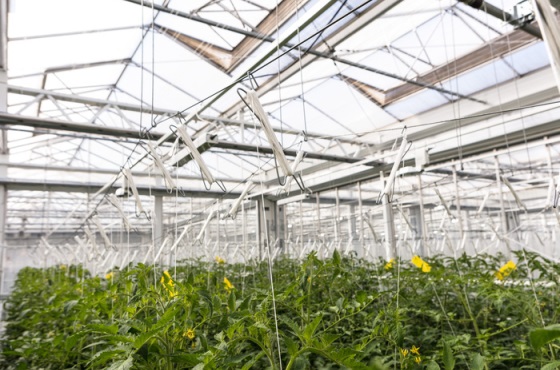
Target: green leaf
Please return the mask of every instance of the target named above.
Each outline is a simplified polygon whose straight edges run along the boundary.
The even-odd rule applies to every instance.
[[[445,369],[446,370],[453,370],[455,365],[455,359],[453,355],[452,351],[449,345],[446,341],[444,341],[443,356],[443,361]]]
[[[192,272],[190,272],[187,277],[186,282],[186,284],[191,285],[191,286],[195,284],[195,280],[194,275]]]
[[[233,290],[229,295],[228,300],[228,307],[230,311],[231,312],[235,311],[236,302],[236,298],[235,293]]]
[[[339,251],[336,249],[334,249],[332,257],[333,261],[333,263],[335,266],[339,266],[341,263],[341,257]]]
[[[198,294],[202,299],[206,301],[209,307],[209,317],[212,317],[213,313],[213,305],[212,298],[208,291],[204,290],[200,290],[199,289]]]
[[[427,365],[426,370],[440,370],[440,366],[434,361],[430,361]]]
[[[70,350],[77,344],[79,340],[89,333],[86,331],[80,331],[68,337],[65,342],[65,348],[68,352]]]
[[[181,306],[177,303],[175,303],[170,307],[166,310],[166,311],[160,318],[157,322],[154,327],[159,329],[164,327],[173,320],[176,316],[177,312],[181,310]]]
[[[161,329],[159,327],[155,327],[155,328],[148,331],[142,334],[135,338],[133,343],[134,347],[138,349],[158,333],[159,333]]]
[[[320,314],[310,323],[304,328],[303,333],[303,338],[307,341],[309,342],[313,336],[316,330],[322,319],[322,314]]]
[[[105,369],[107,370],[127,370],[131,368],[133,364],[133,357],[129,357],[125,360],[121,360],[114,363],[109,367]]]
[[[533,329],[529,334],[530,343],[535,350],[537,350],[548,343],[556,339],[560,338],[560,324],[555,324],[543,328]]]
[[[103,364],[112,359],[116,358],[121,357],[121,355],[127,352],[127,348],[119,347],[115,349],[108,349],[100,351],[94,354],[89,364],[93,367]]]
[[[554,370],[558,369],[559,366],[560,368],[560,361],[554,361],[542,367],[541,370]]]
[[[484,358],[478,353],[477,353],[473,356],[470,368],[472,370],[483,370],[485,365]]]
[[[118,326],[116,325],[112,325],[94,324],[90,324],[87,326],[91,331],[95,332],[99,332],[109,334],[117,334],[118,330]]]
[[[359,291],[356,295],[356,301],[362,304],[366,302],[368,294],[364,291]]]
[[[194,366],[200,363],[200,361],[197,354],[191,353],[182,353],[178,354],[174,354],[170,356],[172,362],[177,363],[182,365],[193,366]]]
[[[299,348],[298,344],[290,338],[288,337],[285,338],[285,342],[288,352],[289,356],[293,356],[298,352]]]
[[[238,308],[240,311],[247,310],[252,299],[252,296],[247,296],[249,297],[245,298],[239,306]]]
[[[264,352],[261,351],[250,361],[245,364],[242,368],[242,370],[249,370],[258,360],[264,356]]]

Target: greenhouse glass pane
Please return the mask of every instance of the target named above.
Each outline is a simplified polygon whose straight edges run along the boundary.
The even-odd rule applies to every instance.
[[[433,90],[425,90],[409,97],[401,100],[393,104],[386,106],[385,109],[390,113],[399,119],[402,120],[414,115],[447,103],[449,101],[440,93]]]

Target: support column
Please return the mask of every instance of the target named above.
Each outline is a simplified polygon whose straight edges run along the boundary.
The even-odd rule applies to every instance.
[[[363,208],[362,193],[362,189],[361,182],[358,182],[358,199],[359,201],[358,206],[360,218],[360,225],[359,227],[360,231],[359,235],[360,245],[360,251],[358,254],[359,258],[360,257],[366,258],[367,254],[365,251],[364,228],[364,215]]]
[[[7,96],[8,92],[7,85],[7,22],[8,0],[0,0],[0,113],[7,112]],[[6,187],[2,185],[0,188],[0,280],[0,294],[4,294],[4,280],[5,250],[5,233],[7,209],[7,192]],[[0,163],[8,163],[7,130],[0,130]],[[7,177],[7,166],[3,164],[0,168],[0,177]]]
[[[551,8],[551,2],[557,9],[560,5],[560,1],[538,0],[532,0],[531,3],[532,3],[535,16],[542,34],[543,39],[551,62],[551,68],[555,77],[559,91],[560,91],[560,28],[556,16]]]
[[[421,238],[422,236],[421,246],[419,251],[423,257],[425,256],[427,251],[427,234],[429,231],[426,225],[425,213],[423,202],[424,201],[423,196],[423,185],[420,173],[417,177],[418,182],[419,200],[420,224],[421,228]]]
[[[258,198],[258,235],[259,257],[261,260],[269,255],[267,253],[267,248],[271,248],[274,244],[278,236],[277,207],[276,202],[265,198]],[[269,249],[271,257],[274,251],[270,250]]]
[[[154,196],[154,207],[152,217],[152,229],[153,227],[152,236],[152,241],[154,248],[152,249],[153,253],[157,253],[156,252],[163,241],[163,196]],[[160,176],[156,176],[156,185],[162,185],[162,179]]]
[[[464,228],[463,221],[461,213],[461,204],[460,193],[458,184],[458,180],[456,168],[456,165],[453,165],[452,170],[453,174],[453,178],[455,190],[455,202],[457,214],[457,219],[459,226],[459,241],[457,245],[460,246],[462,243],[464,236],[465,238],[464,232]]]
[[[501,229],[499,233],[504,237],[502,241],[505,243],[507,250],[508,254],[507,258],[511,256],[511,250],[509,244],[505,238],[507,236],[508,229],[503,196],[504,196],[502,186],[501,175],[499,165],[499,161],[497,156],[495,156],[495,173],[497,184],[500,206],[500,221]]]

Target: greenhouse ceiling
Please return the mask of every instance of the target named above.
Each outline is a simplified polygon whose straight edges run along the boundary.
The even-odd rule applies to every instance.
[[[442,202],[439,195],[457,200],[461,194],[465,207],[477,208],[488,187],[501,177],[495,168],[512,176],[510,202],[520,194],[527,206],[540,211],[553,172],[558,173],[558,91],[543,37],[529,1],[491,0],[481,1],[425,0],[265,0],[161,1],[123,0],[9,0],[7,18],[7,113],[0,114],[0,122],[8,134],[9,155],[2,160],[7,173],[0,181],[8,188],[8,232],[25,231],[49,235],[56,230],[79,231],[95,210],[107,227],[119,218],[105,199],[124,182],[124,168],[130,170],[146,208],[152,207],[153,195],[164,195],[164,222],[171,226],[202,215],[218,203],[229,203],[241,195],[249,179],[257,186],[249,198],[264,195],[270,200],[327,203],[334,199],[352,201],[360,191],[360,201],[374,204],[383,188],[378,178],[389,175],[404,135],[410,143],[401,163],[412,172],[400,171],[393,194],[404,207],[418,202],[414,189],[429,188],[425,201],[436,206]],[[278,160],[265,131],[247,104],[250,91],[254,89],[285,156],[291,161],[306,152],[297,169],[301,183],[279,184]],[[210,186],[193,154],[177,140],[179,126],[185,128],[217,183]],[[154,156],[162,160],[171,177],[163,180]],[[139,211],[133,200],[124,206],[127,213]],[[150,220],[141,219],[138,227],[151,228]]]

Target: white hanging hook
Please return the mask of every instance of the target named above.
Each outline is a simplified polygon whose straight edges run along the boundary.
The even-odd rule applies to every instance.
[[[195,239],[196,242],[201,242],[202,237],[212,218],[213,218],[217,211],[215,210],[214,210],[209,213],[209,214],[198,235]]]
[[[125,212],[123,211],[122,206],[119,200],[115,195],[116,194],[110,194],[107,199],[117,210],[120,215],[122,219],[127,232],[129,232],[132,227]]]
[[[97,216],[94,216],[90,219],[93,221],[97,228],[104,242],[106,249],[112,248],[112,249],[116,251],[117,247],[113,244],[111,242],[107,235],[103,226]]]
[[[398,169],[403,158],[408,149],[407,148],[409,143],[407,139],[406,132],[406,126],[402,132],[402,139],[400,147],[394,162],[389,176],[383,190],[379,195],[377,203],[379,203],[386,194],[388,197],[391,193],[391,191]]]
[[[176,185],[168,170],[165,167],[161,158],[157,153],[153,146],[148,142],[147,141],[147,145],[149,149],[149,151],[154,160],[154,162],[160,171],[164,178],[165,183],[168,190],[171,190],[176,189]]]
[[[134,182],[133,176],[130,169],[128,168],[124,168],[123,173],[126,178],[128,183],[128,187],[131,189],[135,199],[136,203],[136,207],[139,215],[143,213],[149,218],[147,213],[144,209],[142,205],[142,204],[138,190]]]
[[[201,155],[196,146],[187,132],[185,127],[182,124],[176,127],[176,132],[181,139],[184,143],[189,149],[193,158],[197,163],[201,171],[204,180],[211,185],[216,182],[216,181],[209,169],[205,163]]]
[[[291,183],[296,175],[297,168],[301,162],[305,154],[305,153],[301,148],[301,142],[300,145],[300,149],[299,149],[293,162],[291,168],[293,175],[287,178],[285,185],[283,186],[283,190],[289,194]]]
[[[236,216],[238,212],[239,207],[247,195],[254,186],[254,183],[251,181],[247,181],[247,182],[241,194],[236,200],[230,209],[227,215],[233,219],[235,219]]]
[[[283,151],[283,149],[278,140],[271,126],[266,113],[263,108],[255,91],[253,90],[246,91],[242,89],[238,89],[238,93],[243,101],[247,106],[255,115],[259,121],[268,140],[272,148],[273,153],[278,166],[282,169],[284,176],[293,176],[293,172]],[[245,92],[245,98],[240,94]]]

